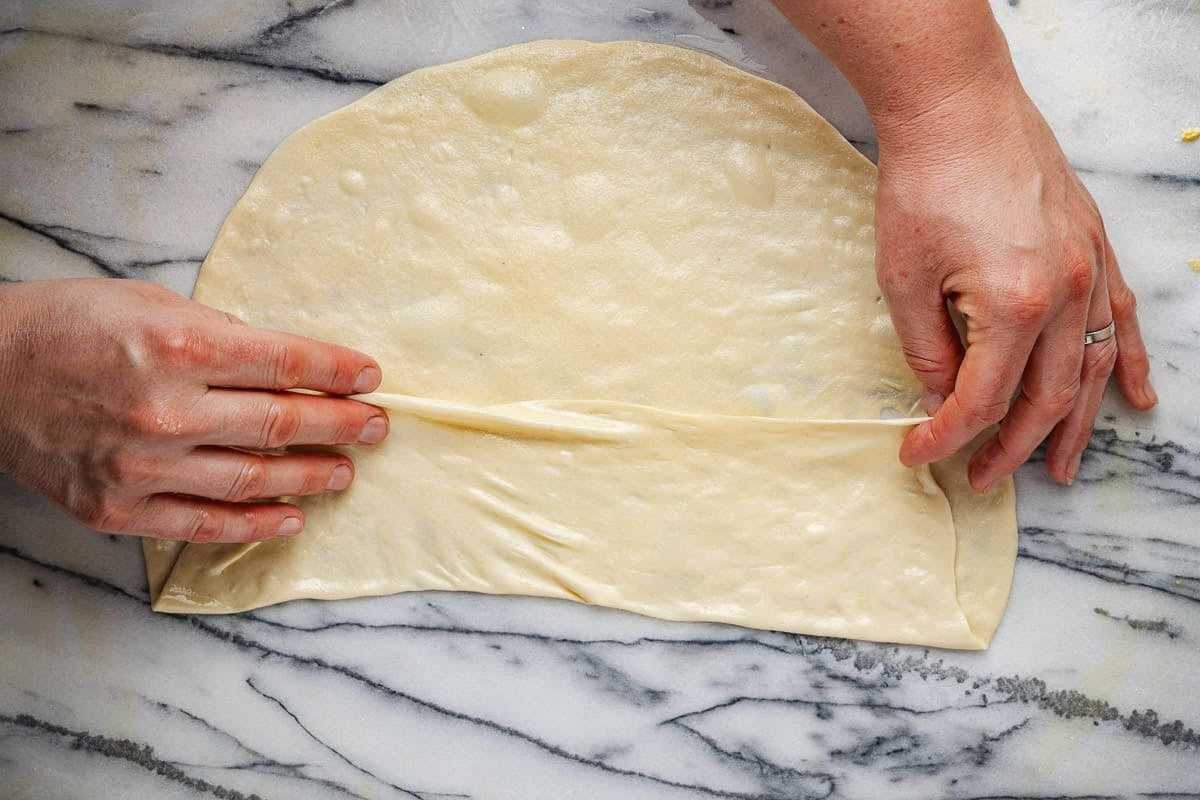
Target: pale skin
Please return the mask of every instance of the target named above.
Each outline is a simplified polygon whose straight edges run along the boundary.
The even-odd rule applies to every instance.
[[[778,0],[779,7],[846,74],[866,103],[879,135],[880,173],[876,213],[877,273],[908,361],[924,385],[931,420],[912,430],[899,455],[910,466],[949,457],[998,421],[1001,426],[970,461],[970,483],[981,491],[1016,469],[1045,440],[1049,475],[1064,483],[1073,482],[1110,374],[1131,406],[1144,410],[1156,404],[1131,292],[1122,277],[1095,204],[1067,163],[1051,131],[1022,89],[987,3],[980,0]],[[353,463],[342,454],[280,451],[291,445],[373,444],[387,436],[387,417],[380,409],[343,396],[374,390],[381,381],[379,365],[367,355],[335,345],[256,328],[155,285],[134,281],[62,280],[0,286],[0,470],[55,501],[97,530],[188,541],[252,541],[300,532],[305,518],[300,508],[271,498],[340,491],[353,480]],[[1082,335],[1114,321],[1117,337],[1084,347]],[[966,347],[952,326],[947,301],[966,316]]]
[[[382,379],[375,360],[346,348],[250,327],[228,315],[148,282],[85,279],[35,282],[4,286],[0,297],[0,470],[60,503],[82,521],[98,530],[192,541],[242,542],[298,533],[303,528],[304,514],[291,503],[247,501],[344,489],[353,479],[353,465],[346,456],[324,453],[268,453],[289,445],[375,443],[387,436],[387,417],[381,410],[349,399],[284,392],[298,388],[339,395],[374,390]]]
[[[962,448],[995,422],[1001,426],[970,459],[971,486],[984,491],[1024,462],[1044,440],[1048,473],[1061,483],[1073,483],[1110,375],[1133,408],[1147,410],[1157,403],[1131,291],[1123,278],[1095,203],[1069,165],[1049,127],[1022,88],[1002,34],[985,0],[777,0],[777,5],[842,71],[861,95],[875,125],[879,144],[879,185],[876,209],[877,275],[909,364],[926,388],[925,405],[933,420],[915,428],[902,445],[900,459],[909,466],[940,460]],[[947,300],[966,316],[966,348],[960,341],[946,307]],[[1101,330],[1115,320],[1116,337],[1084,347],[1084,332]]]

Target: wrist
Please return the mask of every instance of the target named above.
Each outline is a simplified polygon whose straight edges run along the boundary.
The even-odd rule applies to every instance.
[[[934,52],[916,57],[907,69],[899,65],[891,72],[882,71],[858,88],[877,131],[907,130],[928,118],[938,118],[967,109],[979,112],[985,111],[999,100],[1024,93],[1002,32],[989,16],[988,23],[969,36],[940,43],[927,44]]]
[[[905,140],[940,130],[966,127],[976,132],[1005,112],[1004,105],[1015,108],[1015,100],[1024,96],[1004,35],[986,0],[914,0],[904,3],[876,3],[869,0],[775,0],[779,7],[834,63],[859,93],[870,115],[883,146],[891,139]]]
[[[1023,123],[1032,104],[1010,64],[1009,71],[981,72],[962,84],[930,94],[924,100],[905,107],[890,106],[884,111],[872,114],[881,156],[893,161],[906,158],[921,159],[928,163],[937,163],[960,153],[978,154],[981,148],[993,149],[1002,145],[1001,139],[1025,127]]]

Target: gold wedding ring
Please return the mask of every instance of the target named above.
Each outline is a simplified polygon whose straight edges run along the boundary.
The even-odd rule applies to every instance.
[[[1085,346],[1103,341],[1112,337],[1115,332],[1115,320],[1104,327],[1095,331],[1085,333],[1083,342]]]

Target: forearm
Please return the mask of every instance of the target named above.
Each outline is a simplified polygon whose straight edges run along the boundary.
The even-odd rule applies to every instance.
[[[22,287],[18,284],[0,285],[0,475],[12,472],[18,447],[13,429],[16,404],[14,394],[19,384],[20,362],[22,358],[24,337],[21,333],[26,324],[20,311],[19,297]]]
[[[784,14],[839,68],[863,98],[882,139],[906,131],[915,123],[948,107],[979,106],[981,112],[1006,92],[1021,92],[1005,40],[985,0],[780,0],[775,1]]]

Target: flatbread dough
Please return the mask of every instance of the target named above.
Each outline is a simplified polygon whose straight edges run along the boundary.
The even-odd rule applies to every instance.
[[[386,376],[380,392],[363,398],[388,409],[393,432],[382,446],[346,448],[357,463],[357,481],[344,493],[300,499],[308,524],[301,536],[249,545],[180,545],[146,540],[148,571],[155,610],[217,614],[298,598],[336,598],[435,588],[567,598],[679,620],[709,620],[805,633],[964,648],[986,647],[1006,604],[1015,556],[1016,528],[1011,480],[980,496],[966,486],[964,454],[931,468],[905,469],[896,458],[900,440],[917,420],[898,419],[919,397],[873,277],[874,168],[792,92],[693,51],[653,44],[548,41],[526,44],[405,76],[290,136],[268,159],[226,222],[202,270],[194,297],[255,324],[346,344],[376,356]]]

